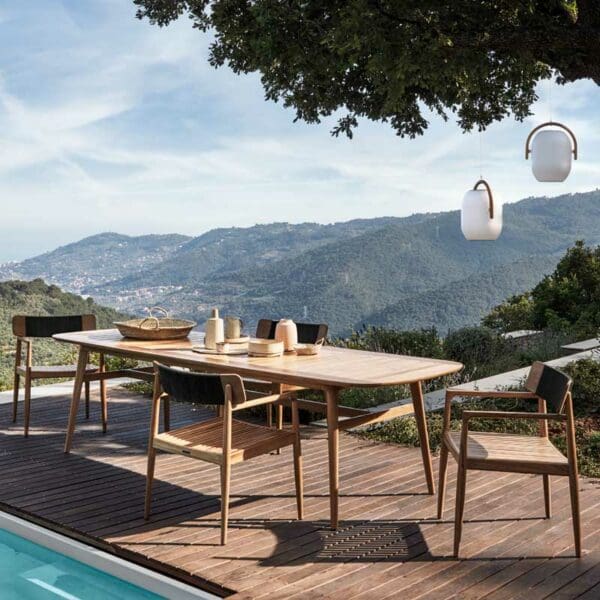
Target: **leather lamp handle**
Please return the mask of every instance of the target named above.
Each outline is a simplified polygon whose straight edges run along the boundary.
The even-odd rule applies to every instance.
[[[479,179],[474,185],[473,190],[477,190],[481,184],[484,186],[488,194],[489,200],[489,211],[490,219],[494,219],[494,208],[493,195],[490,187],[487,181],[483,179]]]
[[[539,125],[532,130],[529,134],[526,140],[525,147],[525,159],[527,160],[531,152],[530,143],[534,134],[542,128],[549,126],[559,127],[566,131],[570,136],[573,143],[573,147],[572,152],[576,161],[578,157],[578,145],[577,140],[572,130],[560,122],[549,121]]]

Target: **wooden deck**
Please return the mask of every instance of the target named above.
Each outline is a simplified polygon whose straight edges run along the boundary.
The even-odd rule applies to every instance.
[[[150,400],[131,393],[112,391],[109,403],[109,434],[100,434],[99,403],[93,400],[90,422],[80,418],[71,456],[62,454],[69,398],[36,399],[32,406],[32,427],[29,439],[23,439],[21,427],[10,426],[10,405],[0,405],[0,506],[97,544],[109,550],[233,598],[416,598],[586,598],[600,598],[600,481],[582,480],[582,512],[585,555],[574,560],[566,478],[554,478],[554,517],[544,521],[541,478],[476,472],[469,473],[462,560],[451,559],[454,467],[449,472],[449,499],[445,522],[435,522],[435,498],[427,494],[419,450],[371,442],[347,434],[341,435],[341,478],[340,529],[334,533],[327,528],[329,513],[325,431],[315,428],[304,428],[306,520],[296,521],[291,449],[233,467],[229,545],[219,546],[219,483],[217,467],[173,455],[158,455],[153,519],[147,524],[142,520],[146,445]],[[171,408],[174,427],[208,415],[179,404]],[[290,469],[271,468],[283,461]]]

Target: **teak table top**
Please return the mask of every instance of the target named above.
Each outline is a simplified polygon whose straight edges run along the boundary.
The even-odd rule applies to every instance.
[[[229,372],[279,383],[307,386],[318,389],[333,387],[339,388],[358,387],[375,387],[415,383],[458,372],[463,365],[457,362],[435,359],[331,347],[322,348],[320,354],[313,356],[299,356],[288,354],[274,358],[209,355],[196,353],[191,350],[192,346],[202,344],[203,338],[201,334],[193,332],[188,339],[172,341],[143,341],[123,338],[116,329],[99,330],[59,334],[54,336],[57,340],[78,345],[94,351],[127,356],[149,361],[156,360],[171,364],[225,373]]]

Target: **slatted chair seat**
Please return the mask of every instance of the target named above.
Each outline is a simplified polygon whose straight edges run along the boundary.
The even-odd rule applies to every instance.
[[[54,365],[52,366],[33,366],[30,370],[30,376],[33,378],[52,378],[75,377],[77,370],[77,365]],[[93,373],[98,371],[98,366],[88,364],[86,367],[86,373]],[[27,373],[27,366],[21,366],[17,368],[17,372],[24,375]]]
[[[494,470],[505,471],[508,467],[512,471],[527,473],[547,473],[551,470],[555,475],[567,475],[569,466],[568,459],[545,437],[498,433],[486,432],[469,432],[467,439],[467,468],[477,469],[479,465],[487,470]],[[446,436],[449,451],[457,458],[460,454],[461,432],[449,432]]]
[[[194,424],[171,431],[158,434],[154,439],[154,447],[167,452],[176,453],[217,464],[223,464],[223,431],[224,423],[222,418],[215,418],[204,422]],[[231,464],[244,461],[259,455],[293,444],[295,435],[292,431],[272,429],[233,419],[232,424],[232,443],[230,453]]]

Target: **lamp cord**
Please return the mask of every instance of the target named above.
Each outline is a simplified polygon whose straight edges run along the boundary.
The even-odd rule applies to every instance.
[[[552,122],[552,77],[549,78],[548,95],[549,115],[549,121]]]
[[[479,161],[480,179],[483,179],[482,172],[482,136],[481,129],[479,129]]]

